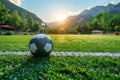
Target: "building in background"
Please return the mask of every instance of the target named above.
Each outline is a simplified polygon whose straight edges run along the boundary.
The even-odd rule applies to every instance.
[[[103,31],[98,30],[94,30],[93,32],[92,30],[92,34],[103,34]]]
[[[0,34],[4,35],[7,34],[14,34],[16,29],[16,28],[9,25],[1,25],[0,28]]]

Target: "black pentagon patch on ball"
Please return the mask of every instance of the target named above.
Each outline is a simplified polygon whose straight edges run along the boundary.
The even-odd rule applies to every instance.
[[[30,52],[34,55],[32,56],[39,57],[45,57],[49,56],[51,52],[53,49],[53,44],[51,38],[47,35],[43,34],[39,34],[35,36],[30,40],[29,46]]]

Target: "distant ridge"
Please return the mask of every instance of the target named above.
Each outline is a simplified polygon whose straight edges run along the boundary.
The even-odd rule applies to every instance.
[[[120,3],[116,4],[109,4],[106,6],[97,6],[90,9],[89,10],[87,9],[83,11],[79,14],[74,16],[70,16],[66,19],[65,19],[63,24],[60,24],[60,22],[47,23],[48,26],[52,28],[59,27],[73,28],[77,26],[78,24],[82,24],[81,25],[85,23],[87,21],[91,21],[94,17],[100,13],[106,12],[110,12],[111,14],[115,14],[120,13]]]
[[[79,17],[79,23],[81,23],[85,21],[83,20],[87,21],[90,21],[91,20],[97,15],[100,13],[106,12],[110,12],[111,14],[115,14],[120,13],[120,3],[116,4],[110,4],[112,3],[108,4],[107,6],[97,6],[92,8],[88,10],[87,9],[85,10],[80,14],[75,17]],[[81,18],[82,18],[82,19],[81,20]]]
[[[28,11],[12,3],[8,0],[0,0],[0,2],[6,6],[10,11],[11,13],[15,11],[16,9],[18,12],[18,13],[20,16],[24,13],[28,18],[31,17],[36,21],[38,21],[40,24],[44,22],[43,21],[35,15],[35,14]]]

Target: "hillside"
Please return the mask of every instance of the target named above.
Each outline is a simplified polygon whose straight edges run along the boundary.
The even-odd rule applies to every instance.
[[[79,17],[79,23],[85,22],[85,21],[89,21],[92,20],[94,18],[94,16],[96,16],[97,14],[99,14],[99,13],[103,13],[103,12],[110,12],[111,14],[117,14],[117,13],[120,13],[120,3],[117,4],[115,5],[114,4],[108,4],[107,6],[96,6],[96,7],[91,8],[90,10],[85,10],[85,11],[83,11],[80,15],[77,15],[77,17]],[[85,21],[82,21],[85,20]],[[82,20],[82,19],[84,19]],[[82,19],[81,19],[82,18]]]
[[[8,0],[0,0],[1,3],[3,4],[9,9],[11,13],[15,11],[16,10],[17,10],[20,16],[24,13],[24,15],[25,13],[28,18],[31,17],[36,21],[37,21],[41,24],[43,21],[35,15],[35,14],[28,11],[20,7],[15,5]]]
[[[47,23],[48,26],[52,28],[58,27],[71,28],[72,28],[78,25],[79,24],[83,24],[87,21],[91,21],[94,17],[100,13],[107,12],[111,12],[109,13],[115,14],[120,13],[120,3],[119,3],[115,5],[113,4],[109,4],[106,6],[97,6],[92,8],[88,10],[89,9],[84,10],[83,12],[78,15],[74,16],[71,16],[64,20],[64,23],[60,24],[60,22]]]

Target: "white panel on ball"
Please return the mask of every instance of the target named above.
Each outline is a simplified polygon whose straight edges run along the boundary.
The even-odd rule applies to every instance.
[[[37,49],[36,45],[33,43],[31,44],[30,45],[30,51],[33,53],[35,53]]]
[[[46,43],[46,45],[44,47],[45,51],[48,52],[52,50],[52,44],[48,43]]]
[[[47,34],[47,36],[51,41],[51,39]]]
[[[40,34],[35,37],[39,38],[45,38],[45,35],[44,34]]]

